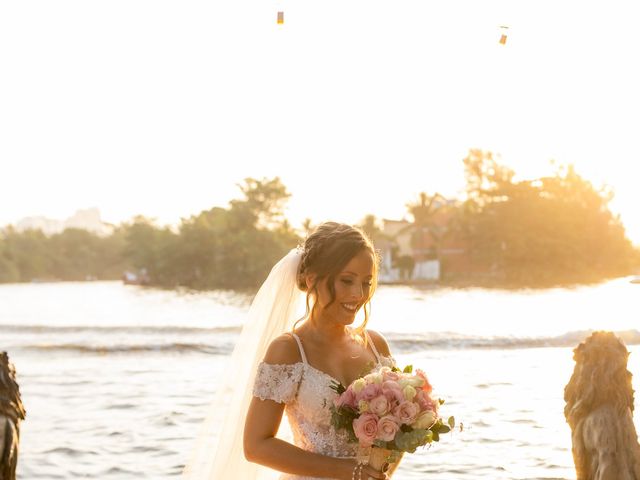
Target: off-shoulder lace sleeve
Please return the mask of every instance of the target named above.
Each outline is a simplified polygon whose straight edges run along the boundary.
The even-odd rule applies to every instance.
[[[253,390],[253,395],[263,400],[268,399],[273,400],[279,403],[289,403],[295,398],[303,370],[303,364],[299,362],[294,364],[268,364],[262,361],[258,367]]]

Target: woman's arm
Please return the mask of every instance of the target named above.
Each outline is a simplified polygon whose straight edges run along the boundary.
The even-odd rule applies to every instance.
[[[244,430],[244,454],[248,461],[260,464],[279,471],[303,476],[318,477],[329,477],[342,480],[351,480],[353,471],[356,464],[354,459],[337,458],[307,451],[275,437],[282,419],[285,405],[270,399],[263,400],[257,397],[253,397],[247,413]],[[264,361],[270,364],[295,364],[299,359],[299,354],[294,339],[287,335],[283,335],[272,342],[265,356]],[[386,475],[367,466],[362,469],[362,479],[369,477],[376,479],[387,479]]]
[[[355,465],[354,461],[347,459],[340,459],[326,456],[303,450],[289,443],[275,437],[283,414],[284,404],[271,400],[254,397],[251,403],[245,424],[244,439],[244,450],[246,459],[251,462],[258,463],[278,471],[305,476],[318,477],[327,477],[350,480],[352,471]]]

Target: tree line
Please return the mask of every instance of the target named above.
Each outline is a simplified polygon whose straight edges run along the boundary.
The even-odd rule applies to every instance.
[[[0,282],[26,282],[35,280],[84,280],[89,279],[108,280],[119,279],[127,269],[136,272],[145,271],[151,285],[166,287],[184,286],[197,289],[232,288],[250,288],[259,284],[275,261],[286,251],[296,245],[300,238],[283,215],[283,208],[290,195],[278,177],[259,180],[248,178],[239,186],[243,194],[242,198],[232,200],[227,208],[216,207],[182,219],[177,232],[168,227],[157,227],[151,219],[140,216],[116,226],[111,236],[101,237],[81,229],[67,229],[56,235],[46,236],[39,230],[17,231],[11,227],[5,227],[0,235]]]
[[[609,204],[613,197],[613,191],[607,187],[597,188],[578,174],[573,166],[557,165],[552,175],[530,180],[515,180],[515,171],[498,164],[491,152],[472,150],[464,161],[467,184],[467,199],[461,207],[463,233],[468,239],[473,260],[482,267],[496,270],[498,278],[509,284],[540,285],[590,282],[634,273],[640,267],[640,252],[627,237],[621,219],[610,211]]]
[[[559,166],[551,176],[528,180],[515,180],[515,172],[499,164],[490,152],[471,150],[464,160],[467,198],[446,201],[441,195],[421,192],[417,202],[407,204],[413,246],[417,251],[426,231],[432,239],[431,257],[446,262],[439,247],[453,240],[465,244],[471,267],[458,280],[481,284],[548,286],[565,283],[581,283],[630,274],[640,267],[640,253],[627,238],[621,220],[608,209],[613,193],[606,189],[597,189],[570,166]],[[152,220],[140,216],[116,226],[111,236],[101,237],[81,229],[67,229],[59,234],[48,236],[37,230],[17,231],[10,226],[0,230],[0,282],[27,282],[35,279],[52,280],[120,279],[124,270],[145,271],[150,284],[165,287],[252,289],[260,285],[275,262],[300,242],[313,227],[310,219],[306,219],[301,232],[293,228],[282,214],[291,194],[276,176],[272,179],[246,178],[239,186],[242,197],[230,201],[228,208],[214,207],[182,220],[177,229],[155,226]],[[376,216],[370,213],[358,224],[377,244],[393,245],[394,239],[385,235]],[[392,264],[400,268],[410,268],[420,255],[397,255],[397,248],[391,248]],[[437,221],[445,212],[447,224]]]

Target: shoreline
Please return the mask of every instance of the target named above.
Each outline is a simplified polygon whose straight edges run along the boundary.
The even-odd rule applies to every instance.
[[[509,282],[497,279],[481,278],[453,278],[442,280],[378,281],[378,286],[401,286],[414,287],[421,290],[434,290],[442,288],[455,289],[477,289],[513,291],[518,290],[545,290],[561,288],[568,289],[573,289],[581,287],[598,285],[611,281],[628,279],[630,284],[638,284],[638,275],[630,274],[626,275],[586,279],[577,281],[541,282]],[[241,288],[222,287],[218,288],[199,288],[182,285],[141,284],[130,282],[123,282],[121,278],[101,279],[97,278],[72,280],[52,279],[36,279],[20,282],[0,282],[0,285],[19,285],[32,284],[36,285],[59,283],[85,283],[108,282],[119,282],[124,285],[128,285],[165,290],[204,292],[209,291],[233,291],[241,293],[256,293],[259,287]]]

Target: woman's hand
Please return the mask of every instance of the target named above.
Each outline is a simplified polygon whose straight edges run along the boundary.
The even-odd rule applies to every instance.
[[[388,476],[385,472],[381,472],[368,465],[364,465],[360,473],[360,478],[355,480],[367,480],[371,479],[378,480],[388,480]]]

